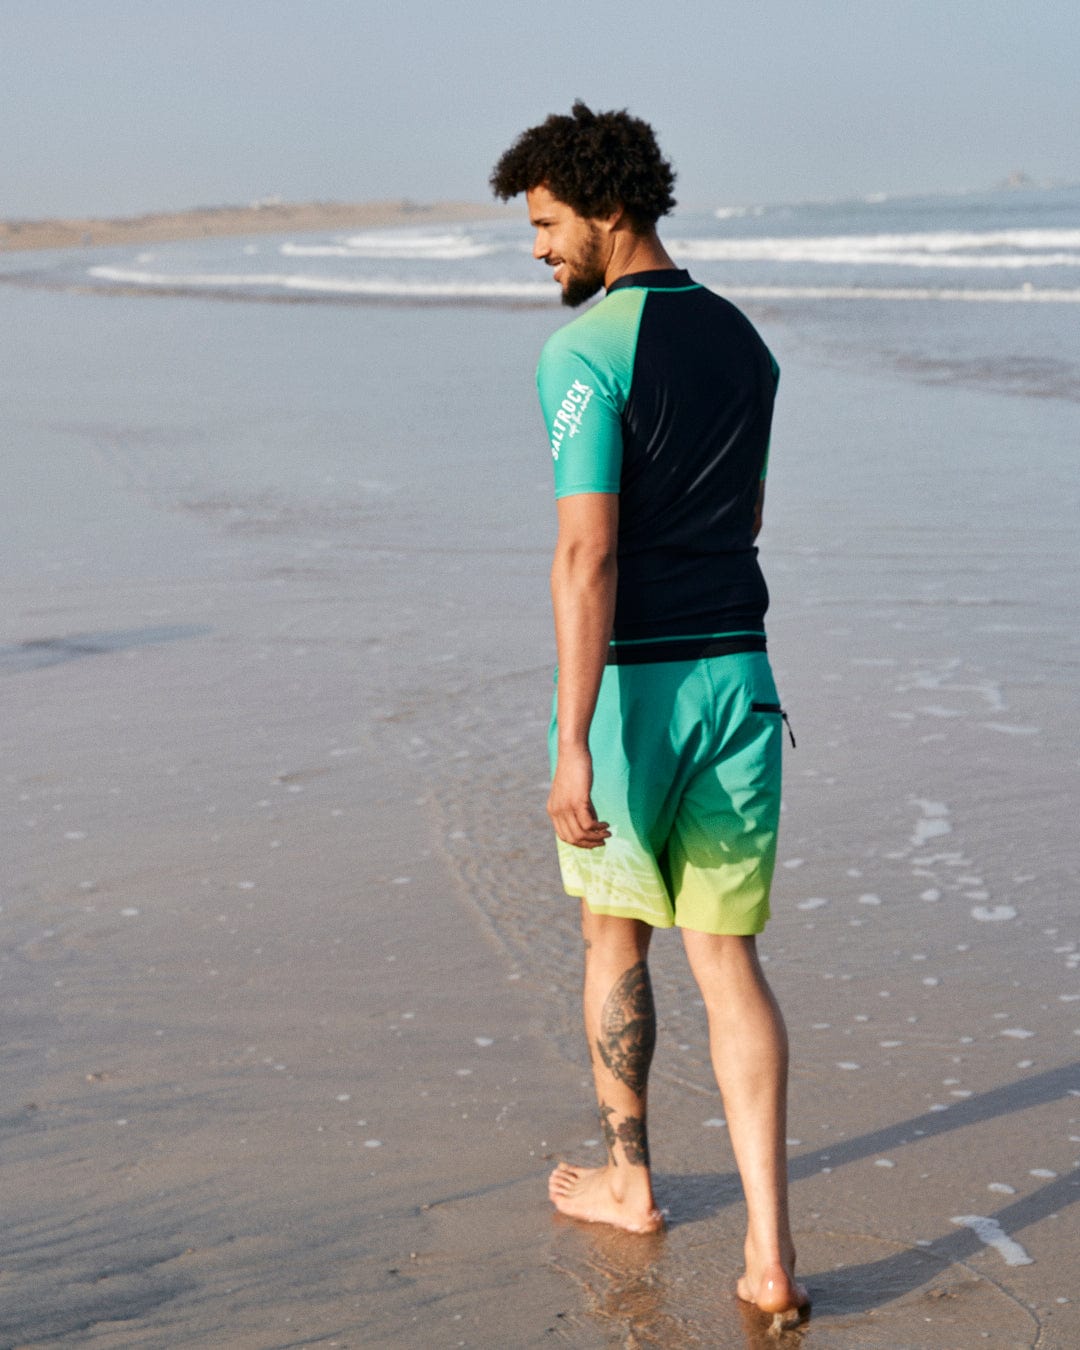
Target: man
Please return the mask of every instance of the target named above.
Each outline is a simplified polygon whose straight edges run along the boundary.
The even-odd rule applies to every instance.
[[[763,618],[768,600],[753,541],[760,530],[765,466],[778,367],[745,316],[675,267],[656,233],[656,221],[674,207],[672,171],[647,124],[623,112],[595,113],[578,101],[569,116],[554,115],[521,135],[494,168],[491,187],[503,201],[525,192],[535,236],[534,257],[552,267],[565,304],[576,307],[606,287],[606,297],[547,341],[537,376],[555,467],[558,537],[551,577],[558,659],[556,702],[551,733],[553,780],[548,802],[566,891],[580,899],[585,950],[584,1015],[608,1160],[600,1169],[560,1164],[549,1179],[550,1198],[561,1213],[642,1233],[663,1226],[651,1189],[645,1096],[657,1025],[646,957],[653,928],[677,925],[708,1012],[711,1052],[747,1203],[746,1265],[738,1296],[775,1315],[806,1308],[809,1299],[794,1279],[795,1256],[787,1212],[786,1127],[787,1042],[783,1020],[758,962],[754,938],[766,922],[779,810],[781,710],[766,657]]]

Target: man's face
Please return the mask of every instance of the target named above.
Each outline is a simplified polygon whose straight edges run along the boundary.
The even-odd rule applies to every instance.
[[[572,307],[578,306],[601,290],[605,281],[605,264],[603,254],[604,234],[596,223],[580,216],[569,206],[558,199],[544,186],[537,186],[526,193],[530,221],[537,231],[532,256],[554,268],[554,278],[561,286],[563,303]]]

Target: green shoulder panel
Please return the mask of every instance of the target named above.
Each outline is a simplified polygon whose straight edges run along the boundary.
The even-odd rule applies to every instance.
[[[554,461],[556,497],[592,492],[615,493],[619,492],[622,456],[621,416],[629,394],[641,318],[648,292],[644,289],[628,288],[613,292],[587,312],[552,335],[543,350],[537,372],[537,385]]]

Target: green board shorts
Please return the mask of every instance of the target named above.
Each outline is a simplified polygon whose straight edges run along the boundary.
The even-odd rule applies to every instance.
[[[766,652],[750,651],[683,661],[607,665],[589,735],[594,774],[592,799],[599,818],[609,823],[612,835],[601,849],[582,849],[557,841],[565,892],[584,899],[592,913],[637,919],[658,927],[678,926],[711,934],[759,934],[769,917],[769,894],[775,863],[780,806],[782,713]],[[553,709],[548,745],[554,773],[557,733]]]

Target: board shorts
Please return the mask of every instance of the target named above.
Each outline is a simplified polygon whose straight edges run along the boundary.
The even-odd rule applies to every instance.
[[[592,799],[599,819],[608,823],[612,834],[603,847],[587,850],[556,841],[565,893],[583,898],[593,913],[641,920],[656,927],[681,927],[712,934],[750,935],[761,932],[769,916],[769,895],[775,863],[780,806],[783,715],[765,651],[749,651],[684,661],[607,665],[603,674],[589,739],[594,773]],[[554,709],[548,739],[553,774],[556,761],[557,731]]]

